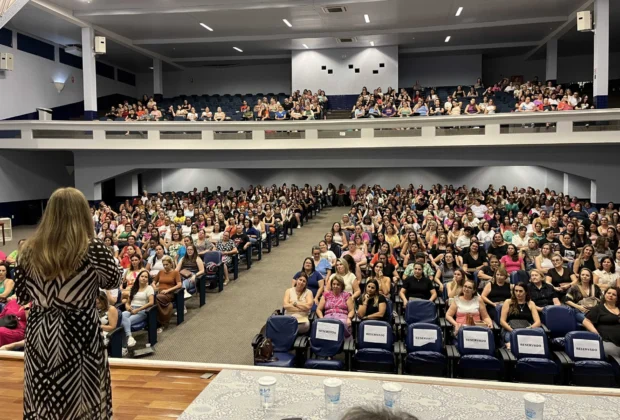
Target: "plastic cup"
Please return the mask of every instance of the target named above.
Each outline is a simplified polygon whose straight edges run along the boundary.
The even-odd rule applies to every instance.
[[[259,392],[261,408],[267,409],[273,406],[275,402],[276,378],[271,376],[265,376],[258,379],[259,388]]]
[[[384,406],[390,410],[394,410],[399,409],[400,405],[400,399],[403,386],[399,383],[387,382],[382,385],[384,392]]]
[[[545,399],[542,395],[534,393],[528,393],[524,395],[525,418],[529,420],[543,420],[543,415]]]
[[[335,378],[328,378],[323,381],[325,394],[325,403],[327,408],[330,409],[340,404],[342,380]]]

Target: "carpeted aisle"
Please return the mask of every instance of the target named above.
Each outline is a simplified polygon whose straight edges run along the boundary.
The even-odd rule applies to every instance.
[[[262,262],[255,261],[248,272],[240,267],[239,279],[230,283],[221,294],[207,294],[207,304],[198,310],[198,300],[195,296],[187,302],[188,310],[184,323],[179,326],[172,326],[160,335],[152,359],[199,362],[241,364],[253,364],[251,345],[252,338],[258,333],[269,315],[277,308],[281,308],[284,292],[291,284],[292,277],[301,267],[304,258],[311,255],[311,247],[319,242],[330,229],[333,222],[339,219],[338,215],[344,212],[342,208],[327,208],[317,215],[300,229],[296,229],[294,235],[283,242],[269,254],[264,253]],[[139,342],[144,340],[141,336]]]

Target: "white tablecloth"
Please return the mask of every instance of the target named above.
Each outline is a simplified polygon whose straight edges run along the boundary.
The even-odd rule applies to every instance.
[[[324,419],[338,419],[340,414],[327,414],[324,405],[324,392],[322,383],[325,377],[299,374],[277,374],[236,370],[222,370],[179,418],[183,420],[211,420],[280,419],[299,416],[305,420]],[[401,409],[415,415],[421,420],[491,420],[524,419],[523,392],[484,389],[469,387],[401,383],[403,387],[401,402]],[[585,420],[620,419],[620,398],[601,396],[581,396],[569,394],[543,394],[546,399],[544,414],[545,420]],[[341,396],[341,413],[351,407],[359,405],[381,405],[383,401],[382,381],[361,379],[343,378]],[[269,375],[277,378],[275,406],[266,412],[260,407],[257,378]]]

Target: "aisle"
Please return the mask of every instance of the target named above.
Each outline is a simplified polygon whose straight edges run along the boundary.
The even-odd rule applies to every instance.
[[[282,307],[282,300],[285,289],[290,286],[292,277],[301,267],[304,258],[311,255],[311,247],[319,242],[330,229],[336,215],[342,212],[343,208],[330,208],[323,211],[301,229],[296,229],[294,236],[290,237],[277,248],[272,248],[271,254],[264,254],[261,262],[255,260],[250,270],[240,269],[239,278],[228,285],[221,294],[207,294],[207,304],[198,310],[198,298],[192,298],[188,303],[188,311],[184,323],[160,334],[155,354],[148,358],[162,360],[240,364],[253,364],[250,342],[264,324],[266,319],[275,309]]]

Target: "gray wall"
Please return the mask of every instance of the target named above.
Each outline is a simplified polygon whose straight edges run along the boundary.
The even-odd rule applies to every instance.
[[[398,85],[401,87],[411,87],[418,83],[422,86],[440,86],[473,85],[478,78],[482,77],[482,54],[473,54],[471,55],[420,56],[412,55],[401,55],[399,58],[399,80]]]
[[[18,151],[0,150],[0,203],[7,202],[45,199],[49,197],[54,190],[60,187],[74,186],[74,175],[69,173],[66,166],[73,165],[73,152],[43,151]]]

